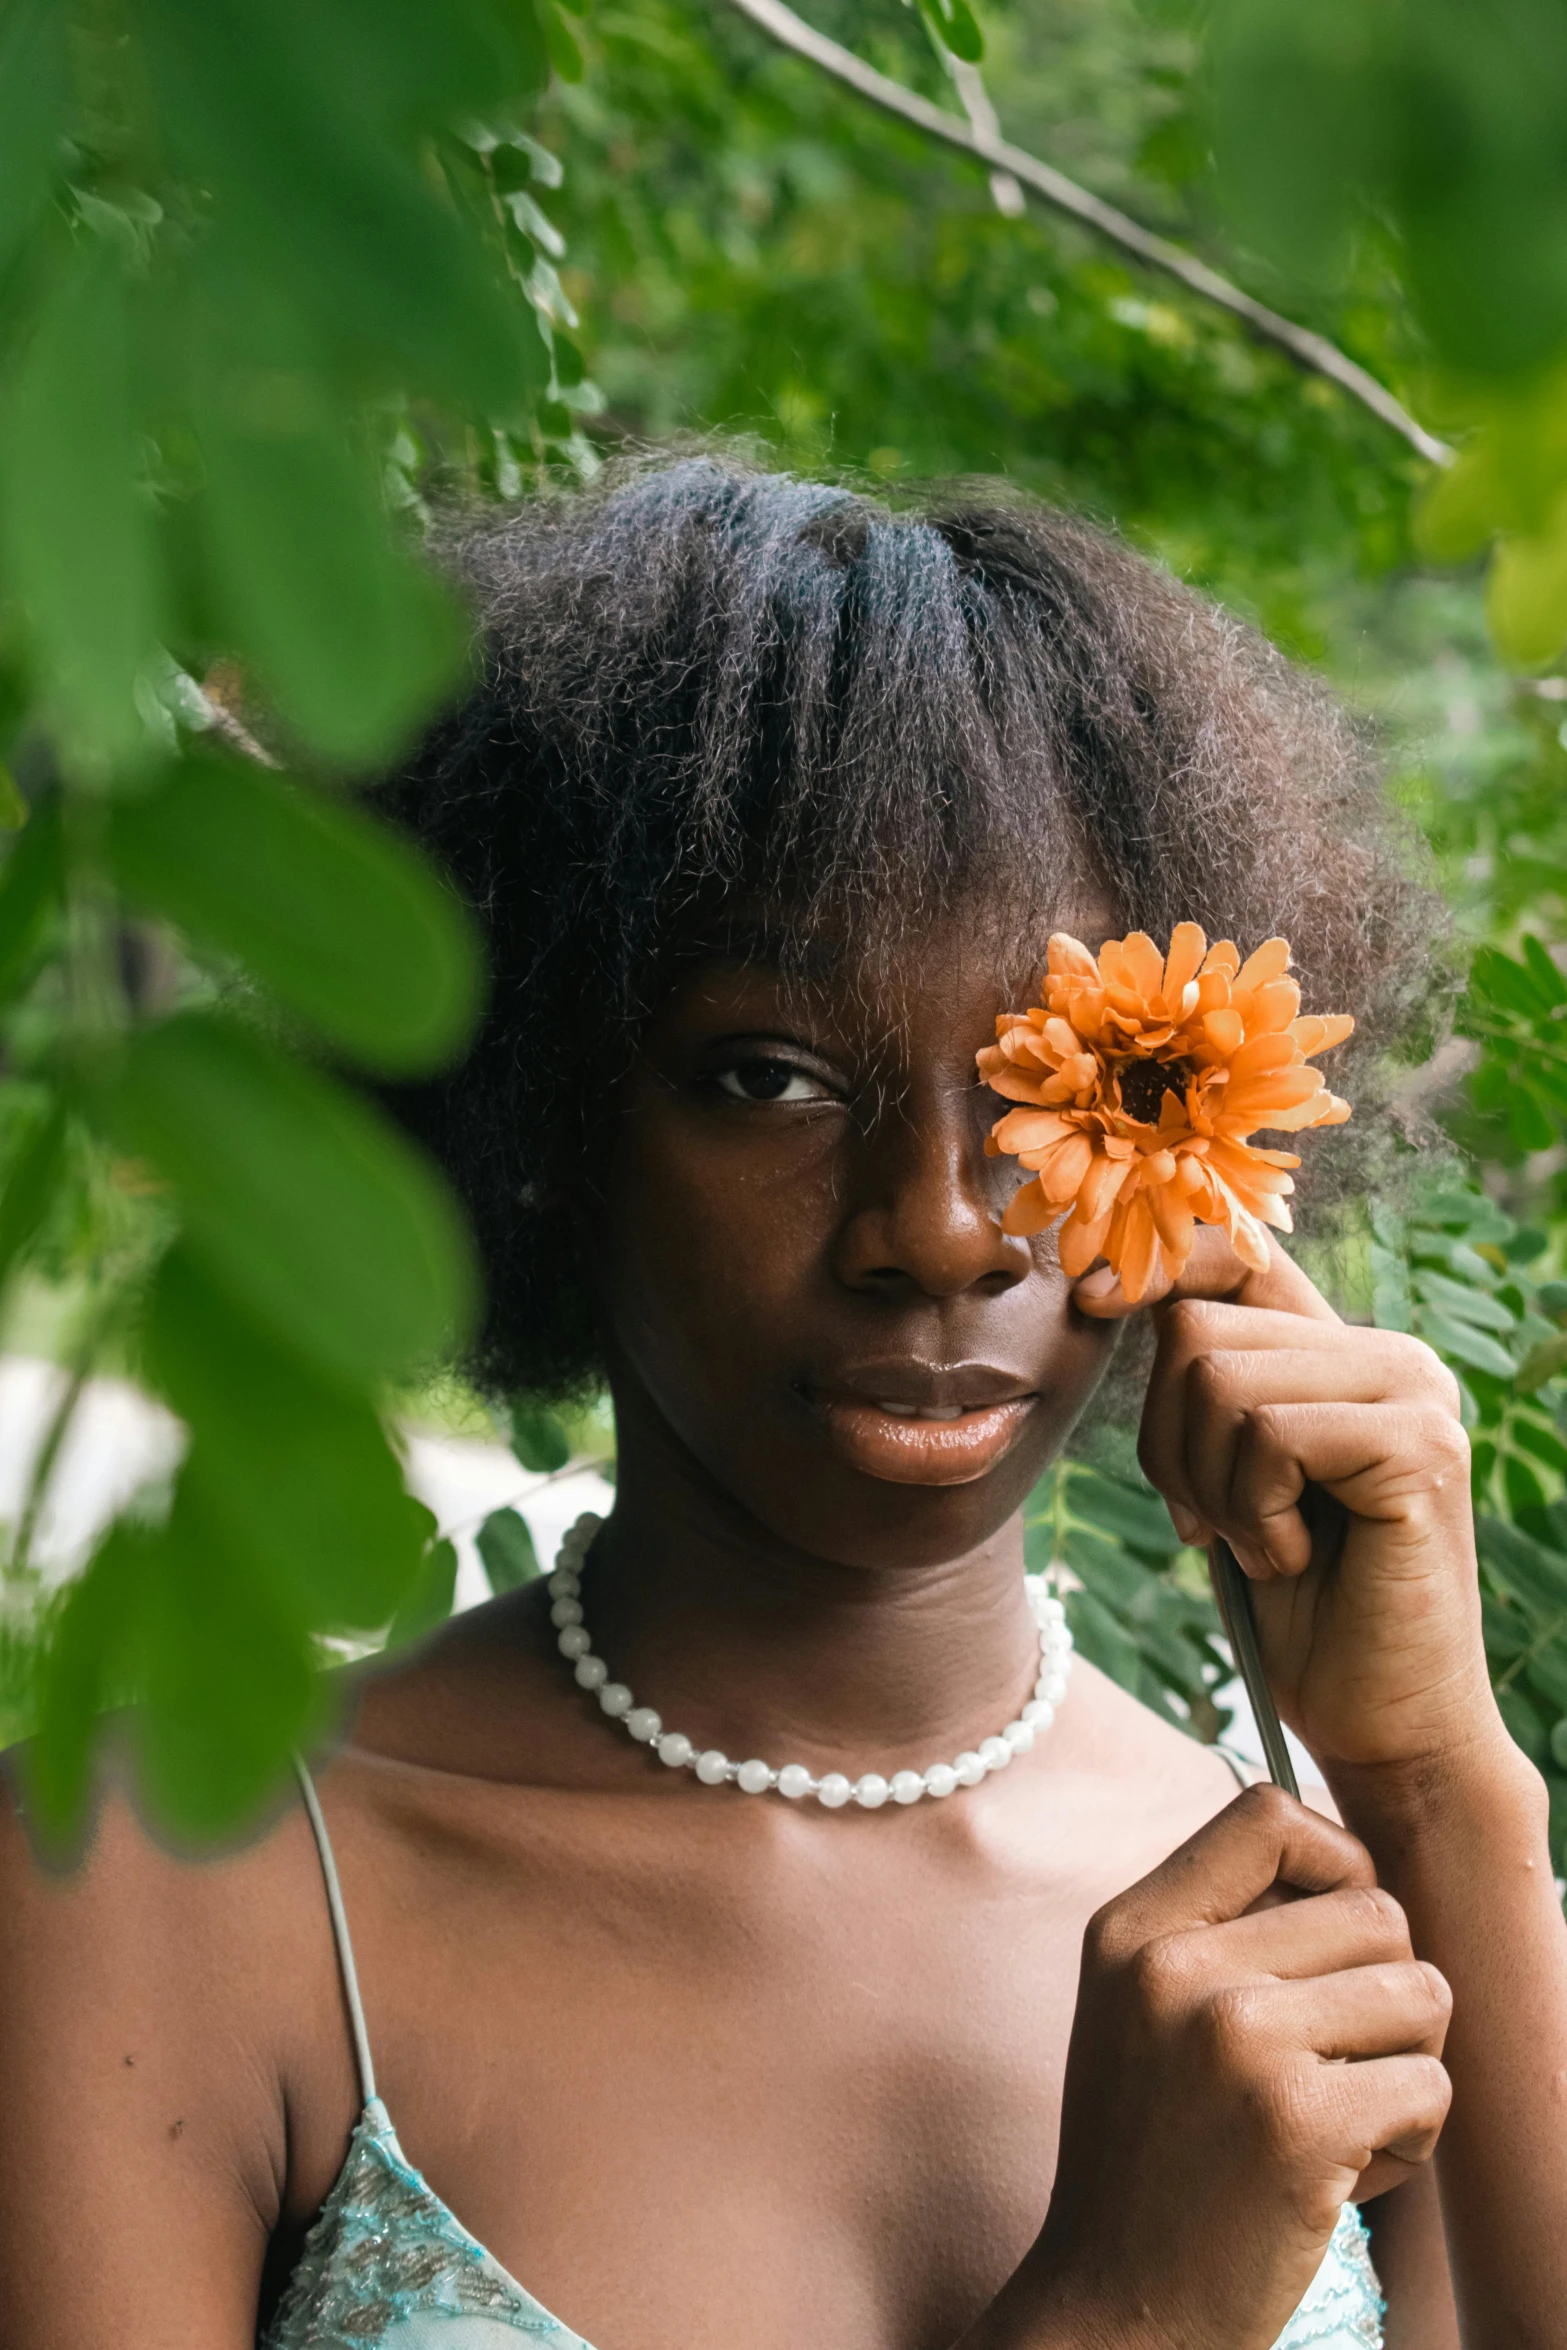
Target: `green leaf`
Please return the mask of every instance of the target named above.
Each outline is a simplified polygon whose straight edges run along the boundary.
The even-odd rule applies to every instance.
[[[433,11],[418,0],[388,0],[374,8],[341,0],[228,0],[193,11],[180,0],[138,0],[144,65],[163,140],[178,169],[212,193],[219,230],[202,257],[242,319],[294,315],[305,340],[422,389],[493,413],[523,389],[528,336],[537,334],[526,306],[505,297],[422,164],[418,132],[434,130],[453,113],[514,101],[543,77],[533,9],[448,5]]]
[[[57,145],[66,123],[70,101],[69,12],[60,0],[9,0],[0,16],[0,278],[6,273],[45,207],[57,163]]]
[[[0,1003],[19,991],[32,977],[50,920],[63,897],[64,870],[59,801],[52,798],[37,810],[12,849],[0,880]]]
[[[1514,1374],[1513,1360],[1495,1340],[1466,1322],[1455,1321],[1440,1313],[1428,1309],[1421,1318],[1421,1334],[1441,1353],[1500,1378],[1511,1380]]]
[[[1419,1298],[1464,1322],[1494,1331],[1506,1331],[1514,1328],[1515,1316],[1500,1300],[1485,1290],[1468,1287],[1439,1273],[1423,1270],[1415,1275],[1413,1287]]]
[[[1553,1759],[1567,1771],[1567,1716],[1556,1722],[1550,1734],[1550,1749]]]
[[[1525,1395],[1535,1393],[1551,1379],[1567,1370],[1567,1331],[1560,1336],[1543,1341],[1528,1350],[1516,1373],[1515,1385],[1518,1392]]]
[[[281,1619],[309,1630],[385,1625],[403,1602],[423,1560],[428,1515],[405,1489],[400,1465],[372,1405],[323,1380],[231,1306],[183,1245],[174,1247],[159,1269],[149,1306],[144,1341],[147,1373],[193,1434],[181,1481],[223,1554],[243,1561]]]
[[[1486,1566],[1529,1611],[1551,1621],[1567,1610],[1567,1557],[1500,1519],[1482,1514],[1476,1521],[1477,1547]]]
[[[23,1768],[30,1812],[49,1846],[66,1849],[76,1843],[86,1824],[93,1742],[102,1710],[128,1694],[126,1685],[134,1668],[148,1582],[161,1542],[161,1535],[129,1519],[111,1528],[97,1552],[69,1590],[42,1669],[37,1736],[23,1755]]]
[[[1512,1442],[1561,1473],[1567,1474],[1567,1446],[1555,1432],[1517,1414],[1509,1425]]]
[[[523,1399],[514,1400],[509,1409],[510,1443],[513,1454],[526,1469],[547,1474],[562,1468],[571,1457],[571,1443],[565,1428],[554,1414]]]
[[[1555,1124],[1549,1111],[1541,1101],[1536,1090],[1528,1083],[1515,1081],[1509,1094],[1507,1115],[1509,1132],[1516,1147],[1525,1154],[1550,1148],[1557,1139]]]
[[[97,763],[141,753],[146,733],[134,699],[137,677],[156,649],[163,595],[150,504],[139,482],[142,455],[131,383],[131,299],[125,271],[106,249],[85,238],[51,283],[48,300],[0,416],[0,531],[10,574],[8,586],[28,615],[32,640],[67,741]]]
[[[490,1513],[479,1530],[477,1545],[493,1593],[498,1596],[537,1578],[540,1570],[530,1530],[520,1513],[515,1508],[503,1508]]]
[[[955,55],[966,62],[978,62],[984,57],[984,42],[977,23],[966,0],[917,0],[920,10],[941,43]]]
[[[1104,1528],[1136,1548],[1166,1557],[1182,1546],[1162,1498],[1151,1488],[1139,1490],[1100,1474],[1081,1473],[1072,1477],[1068,1490],[1068,1504],[1074,1515],[1095,1527]]]
[[[189,1012],[133,1037],[108,1115],[123,1146],[150,1161],[177,1191],[190,1249],[211,1277],[283,1344],[350,1384],[411,1369],[456,1341],[467,1325],[475,1295],[471,1259],[450,1197],[423,1157],[371,1106],[229,1020]]]
[[[28,821],[29,809],[11,770],[4,761],[0,759],[0,831],[20,831]]]
[[[241,431],[213,410],[205,419],[207,482],[200,512],[219,626],[270,689],[285,720],[328,756],[357,766],[389,756],[459,673],[463,643],[449,597],[435,580],[395,546],[373,463],[320,431],[294,430]]]
[[[1537,1766],[1542,1765],[1549,1750],[1545,1725],[1538,1707],[1515,1683],[1497,1692],[1497,1703],[1507,1728],[1515,1742]]]
[[[457,1552],[450,1541],[440,1540],[430,1545],[388,1631],[386,1649],[390,1653],[418,1644],[448,1620],[453,1610],[458,1563]]]
[[[146,1599],[144,1701],[135,1718],[138,1752],[149,1793],[164,1822],[188,1835],[210,1839],[253,1812],[286,1778],[291,1758],[321,1726],[329,1692],[317,1674],[309,1641],[233,1544],[228,1528],[206,1520],[201,1489],[182,1477]]]
[[[479,1005],[481,971],[476,936],[458,901],[407,843],[367,815],[249,767],[198,756],[177,770],[161,791],[117,803],[111,817],[110,856],[125,895],[175,922],[195,943],[238,958],[261,983],[335,1047],[382,1073],[409,1074],[437,1066],[467,1040]]]
[[[1503,1484],[1508,1508],[1516,1519],[1523,1519],[1528,1512],[1543,1509],[1546,1495],[1539,1478],[1527,1462],[1515,1455],[1508,1455],[1503,1462]]]
[[[13,1267],[43,1225],[65,1169],[68,1123],[65,1106],[58,1102],[40,1118],[15,1157],[0,1198],[0,1289],[4,1286]]]

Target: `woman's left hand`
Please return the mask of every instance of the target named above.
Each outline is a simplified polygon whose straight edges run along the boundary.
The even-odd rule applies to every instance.
[[[1246,1268],[1217,1229],[1202,1230],[1181,1280],[1152,1308],[1160,1337],[1138,1445],[1144,1471],[1164,1496],[1182,1538],[1199,1546],[1222,1534],[1253,1581],[1262,1656],[1282,1715],[1323,1766],[1412,1765],[1506,1737],[1490,1691],[1482,1640],[1470,1494],[1469,1450],[1453,1378],[1431,1349],[1411,1336],[1343,1323],[1276,1243],[1265,1274]],[[1093,1318],[1119,1318],[1134,1310],[1104,1267],[1076,1284],[1075,1304]]]

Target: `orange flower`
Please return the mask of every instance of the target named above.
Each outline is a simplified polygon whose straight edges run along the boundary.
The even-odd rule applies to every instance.
[[[986,1152],[1015,1156],[1034,1176],[1013,1198],[1002,1221],[1007,1232],[1032,1234],[1065,1215],[1058,1246],[1063,1270],[1075,1278],[1104,1256],[1131,1300],[1162,1290],[1183,1270],[1197,1223],[1223,1225],[1241,1258],[1261,1271],[1268,1263],[1263,1224],[1289,1231],[1294,1154],[1252,1144],[1258,1129],[1285,1131],[1342,1123],[1351,1113],[1307,1060],[1353,1032],[1349,1015],[1301,1016],[1287,941],[1274,937],[1243,962],[1231,941],[1209,946],[1199,926],[1184,922],[1173,933],[1167,958],[1144,933],[1105,943],[1097,959],[1067,933],[1050,938],[1044,1006],[997,1019],[997,1043],[976,1055],[981,1075],[993,1091],[1018,1104],[993,1126]]]

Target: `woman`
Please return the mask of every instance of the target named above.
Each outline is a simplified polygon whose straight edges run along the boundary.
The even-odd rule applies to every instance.
[[[1022,1578],[1020,1506],[1093,1392],[1130,1305],[1105,1267],[1069,1283],[1051,1245],[1001,1228],[1015,1172],[982,1149],[999,1106],[973,1075],[998,1013],[1026,1001],[1048,932],[1290,934],[1314,1004],[1357,1009],[1373,1042],[1418,980],[1420,900],[1399,878],[1343,726],[1276,657],[1106,540],[1054,516],[979,502],[922,517],[700,460],[522,518],[456,549],[484,624],[484,674],[394,790],[488,924],[497,979],[489,1027],[465,1069],[404,1105],[469,1196],[491,1278],[480,1372],[505,1390],[611,1385],[620,1447],[614,1515],[571,1545],[559,1579],[481,1607],[359,1690],[351,1730],[258,1843],[200,1866],[167,1854],[111,1793],[83,1869],[48,1883],[9,1827],[0,2011],[7,2093],[0,2260],[10,2350],[377,2346],[377,2350],[500,2350],[512,2335],[619,2350],[1243,2350],[1375,2342],[1379,2291],[1350,2202],[1366,2202],[1394,2347],[1559,2343],[1567,2314],[1567,1962],[1539,1783],[1502,1731],[1482,1658],[1462,1434],[1448,1377],[1411,1339],[1345,1327],[1280,1249],[1253,1271],[1211,1230],[1157,1304],[1142,1453],[1187,1538],[1228,1537],[1252,1575],[1280,1702],[1324,1770],[1344,1825],[1255,1788],[1060,1649]]]

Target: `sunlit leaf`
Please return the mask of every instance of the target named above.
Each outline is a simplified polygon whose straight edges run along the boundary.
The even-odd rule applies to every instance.
[[[192,1432],[193,1442],[180,1482],[195,1495],[212,1538],[245,1562],[291,1623],[310,1628],[378,1627],[394,1615],[418,1573],[425,1545],[426,1515],[406,1492],[399,1464],[373,1406],[316,1376],[296,1354],[276,1345],[227,1302],[182,1247],[174,1249],[161,1266],[148,1310],[145,1343],[147,1372]]]
[[[135,1037],[108,1114],[125,1147],[146,1159],[175,1189],[191,1250],[209,1274],[285,1346],[352,1382],[409,1369],[455,1340],[467,1323],[474,1294],[470,1259],[453,1205],[427,1163],[370,1105],[228,1020],[192,1012]]]
[[[489,1513],[477,1535],[477,1545],[493,1593],[498,1596],[536,1578],[540,1570],[530,1530],[519,1512],[511,1507]]]
[[[366,814],[252,768],[197,757],[177,769],[160,791],[120,802],[112,811],[110,845],[116,875],[130,899],[175,921],[197,944],[238,958],[254,977],[341,1051],[381,1071],[405,1073],[436,1066],[466,1039],[478,1005],[481,969],[473,931],[456,899],[400,838]]]

